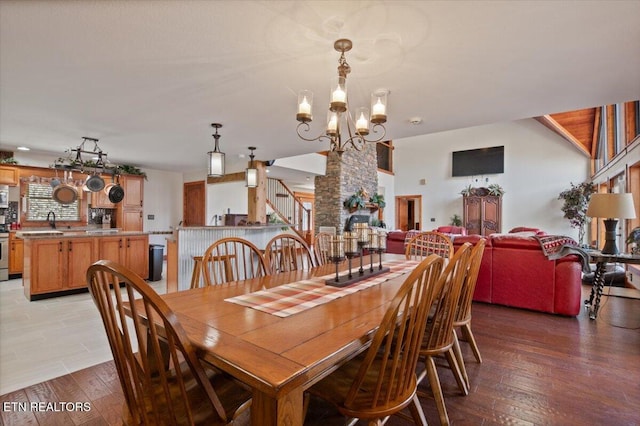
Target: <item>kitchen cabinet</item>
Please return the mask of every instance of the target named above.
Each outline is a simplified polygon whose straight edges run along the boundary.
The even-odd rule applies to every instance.
[[[24,242],[22,239],[15,237],[15,232],[11,232],[9,239],[9,275],[22,274],[23,270],[23,264]]]
[[[108,195],[103,190],[99,191],[93,192],[91,194],[91,201],[90,203],[92,208],[116,209],[116,204],[112,203],[109,199]]]
[[[95,248],[95,238],[51,238],[49,239],[26,239],[24,249],[24,265],[23,280],[25,295],[31,300],[35,296],[54,292],[72,290],[86,287],[86,272],[89,266],[97,260],[97,252]]]
[[[52,293],[65,292],[87,288],[86,273],[90,265],[100,259],[112,260],[128,267],[142,277],[146,279],[148,275],[148,258],[149,254],[148,235],[144,234],[131,234],[133,235],[101,236],[87,236],[63,237],[53,236],[45,238],[34,238],[24,237],[24,258],[23,281],[25,296],[30,300],[45,297]]]
[[[489,195],[485,188],[476,188],[473,194],[463,196],[463,224],[466,229],[468,234],[478,234],[484,236],[501,232],[501,196],[493,195]]]
[[[12,186],[17,186],[19,181],[19,171],[16,167],[4,166],[0,166],[0,184]]]
[[[98,240],[98,253],[100,259],[111,260],[129,268],[144,279],[148,278],[148,256],[149,254],[148,235],[136,235],[134,236],[124,236],[102,237]]]
[[[143,181],[144,177],[136,175],[122,175],[120,181],[125,194],[122,202],[116,205],[116,226],[124,231],[137,232],[143,230],[143,190],[144,186]]]

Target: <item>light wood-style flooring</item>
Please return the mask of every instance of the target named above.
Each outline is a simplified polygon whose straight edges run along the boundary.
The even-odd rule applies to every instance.
[[[604,297],[600,315],[596,321],[590,321],[584,311],[576,318],[558,316],[484,304],[474,304],[472,327],[484,359],[483,364],[477,364],[467,345],[462,343],[472,388],[468,396],[459,395],[452,373],[443,366],[439,371],[451,423],[455,425],[640,425],[640,299],[617,297]],[[40,384],[30,384],[23,389],[2,393],[0,408],[14,402],[87,402],[91,410],[70,412],[32,411],[22,412],[0,411],[0,425],[40,424],[91,425],[121,425],[122,395],[113,363],[108,361],[74,372],[66,371],[65,357],[57,347],[50,350],[44,345],[29,345],[30,351],[17,356],[25,363],[40,362],[49,355],[59,359],[61,374],[57,378],[41,377]],[[71,311],[75,303],[59,301],[69,306],[64,323],[81,338],[73,339],[71,334],[55,336],[73,346],[77,340],[88,340],[95,345],[100,345],[99,323],[82,321],[87,327],[84,331]],[[315,424],[333,424],[336,419],[323,407],[312,407],[308,420]],[[440,424],[432,399],[425,398],[422,403],[430,425]],[[388,425],[404,425],[404,420],[392,418]],[[638,298],[639,292],[616,292]],[[88,364],[90,357],[74,355]],[[2,363],[5,372],[4,339]],[[590,287],[583,287],[583,294],[587,295]],[[87,353],[96,349],[87,347]]]

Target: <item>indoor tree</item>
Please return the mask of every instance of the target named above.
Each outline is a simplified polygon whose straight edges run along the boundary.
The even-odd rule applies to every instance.
[[[563,191],[559,194],[558,199],[565,201],[561,209],[564,213],[564,217],[569,220],[571,227],[578,229],[579,235],[579,241],[581,245],[584,243],[584,238],[586,230],[585,225],[587,221],[586,213],[591,195],[596,191],[596,186],[590,182],[584,182],[577,185],[571,183],[570,189]]]

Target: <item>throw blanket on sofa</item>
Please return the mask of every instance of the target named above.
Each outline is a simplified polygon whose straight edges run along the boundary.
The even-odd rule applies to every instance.
[[[581,260],[583,273],[587,273],[591,272],[589,264],[589,258],[586,252],[579,247],[577,242],[571,238],[564,236],[545,235],[539,236],[537,235],[533,237],[536,238],[540,244],[542,251],[549,260],[555,260],[570,255],[578,255]]]

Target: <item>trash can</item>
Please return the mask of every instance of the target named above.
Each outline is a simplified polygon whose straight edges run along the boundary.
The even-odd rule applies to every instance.
[[[156,244],[149,244],[149,281],[157,281],[161,280],[162,276],[163,260],[163,256],[164,246]]]

